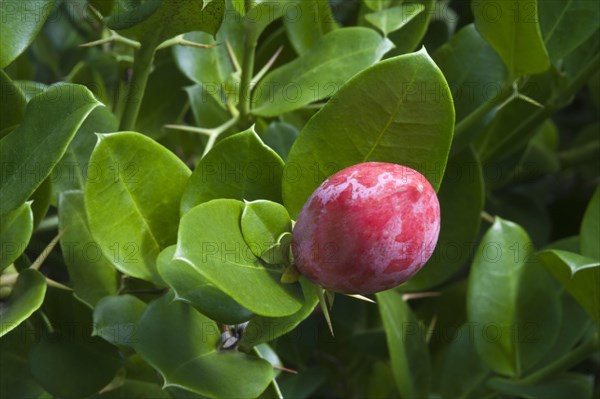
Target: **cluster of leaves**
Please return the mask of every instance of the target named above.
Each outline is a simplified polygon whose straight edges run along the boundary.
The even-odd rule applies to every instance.
[[[29,0],[0,2],[2,19],[0,152],[2,167],[0,186],[0,396],[8,398],[59,398],[341,397],[459,397],[588,398],[599,391],[592,378],[599,362],[600,284],[600,127],[597,116],[600,108],[600,9],[595,1],[475,0],[471,1],[401,0],[253,0]],[[306,199],[324,179],[345,167],[365,161],[393,162],[413,167],[425,175],[439,193],[443,224],[434,256],[414,278],[396,289],[374,295],[375,305],[338,295],[331,313],[334,339],[317,307],[322,290],[303,278],[289,277],[291,228]]]

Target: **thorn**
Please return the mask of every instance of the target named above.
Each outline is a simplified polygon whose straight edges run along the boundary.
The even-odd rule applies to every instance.
[[[344,294],[344,295],[367,302],[372,303],[376,303],[375,301],[369,298],[362,295],[356,294]]]
[[[334,336],[334,333],[329,313],[329,309],[328,309],[326,300],[324,295],[324,291],[321,287],[317,289],[317,294],[321,308],[326,320],[328,326],[332,336]]]
[[[30,268],[37,270],[39,270],[43,263],[58,243],[64,232],[64,230],[58,233],[52,240],[44,249],[38,257],[32,264]]]
[[[255,87],[255,86],[270,69],[275,62],[282,51],[284,46],[280,46],[259,72],[252,79],[250,83],[250,87],[251,89]]]
[[[225,42],[227,51],[236,72],[241,72],[241,68],[242,69],[230,43],[227,39]]]
[[[274,369],[285,372],[293,374],[298,374],[298,371],[296,370],[291,369],[284,367],[273,365],[272,364],[273,369]]]
[[[428,345],[430,341],[434,331],[435,326],[437,323],[437,315],[438,314],[434,315],[427,329],[426,334],[425,340]]]
[[[417,292],[415,293],[407,293],[402,295],[402,297],[404,301],[408,301],[414,299],[426,298],[431,297],[436,297],[441,295],[441,293],[439,292]]]

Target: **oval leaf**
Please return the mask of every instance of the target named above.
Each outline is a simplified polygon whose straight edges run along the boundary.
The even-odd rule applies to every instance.
[[[413,168],[424,174],[435,188],[439,187],[444,171],[452,139],[454,124],[454,109],[450,92],[443,75],[425,51],[400,56],[380,62],[357,75],[346,84],[305,126],[290,152],[283,181],[284,202],[293,218],[297,215],[306,200],[322,181],[332,174],[348,166],[368,161],[388,162],[402,164]]]
[[[431,363],[429,351],[425,339],[425,335],[417,319],[400,294],[392,290],[376,293],[377,302],[385,330],[393,374],[398,390],[403,397],[412,398],[423,398],[428,396],[431,374]]]
[[[2,247],[2,251],[0,255],[0,272],[10,265],[23,253],[29,242],[33,231],[33,225],[34,219],[30,200],[19,207],[0,218],[0,244]]]
[[[25,320],[43,304],[46,288],[46,283],[45,278],[39,271],[32,269],[27,269],[20,273],[13,288],[9,296],[0,303],[0,337],[12,330]]]
[[[498,373],[513,376],[519,376],[537,362],[551,347],[557,335],[556,325],[560,323],[560,302],[558,292],[547,274],[536,261],[533,246],[526,232],[520,226],[496,217],[496,221],[483,237],[475,256],[470,274],[467,298],[467,307],[468,321],[475,324],[474,344],[478,352],[489,368]]]
[[[181,221],[175,258],[189,264],[211,283],[245,307],[257,314],[272,317],[279,317],[293,314],[301,308],[302,300],[297,284],[283,284],[279,282],[283,271],[278,268],[265,268],[255,256],[245,242],[239,227],[244,204],[236,200],[220,199],[199,205],[184,215]]]
[[[331,96],[349,79],[357,73],[378,61],[392,46],[391,42],[383,38],[371,29],[360,27],[353,27],[336,30],[324,36],[307,52],[293,61],[269,73],[258,85],[254,91],[252,113],[259,116],[273,117],[302,107],[308,104]]]
[[[472,3],[475,25],[483,37],[487,40],[500,56],[508,69],[511,79],[516,79],[525,75],[545,72],[550,66],[549,58],[541,36],[537,12],[537,0],[512,0],[508,1],[480,0]]]
[[[115,345],[121,345],[131,347],[137,341],[136,330],[136,324],[146,309],[146,303],[131,295],[122,295],[118,296],[106,296],[99,301],[94,309],[93,318],[93,335],[98,336]]]
[[[179,214],[179,203],[186,183],[191,173],[185,164],[167,149],[146,136],[131,131],[113,134],[99,135],[99,139],[90,159],[90,163],[96,166],[98,173],[94,179],[89,174],[85,190],[85,206],[88,218],[90,231],[105,255],[119,270],[131,276],[161,284],[161,280],[156,269],[156,259],[161,249],[175,243]]]
[[[2,50],[0,53],[0,68],[3,69],[19,56],[33,41],[53,9],[55,0],[27,0],[18,2],[6,1],[0,2],[0,14],[2,17],[2,24],[0,24],[0,36]]]
[[[181,201],[181,213],[184,214],[196,205],[218,198],[226,198],[251,201],[261,199],[265,199],[281,203],[281,177],[283,173],[283,162],[275,152],[263,144],[253,128],[250,129],[227,138],[219,142],[207,155],[202,158],[189,180]]]
[[[68,84],[57,84],[32,98],[27,106],[22,124],[9,134],[0,140],[0,157],[3,163],[3,170],[0,176],[0,216],[21,206],[33,193],[36,189],[50,174],[54,165],[60,160],[73,137],[83,122],[92,110],[101,104],[95,100],[91,92],[83,86]]]
[[[161,252],[157,260],[159,273],[166,283],[173,289],[175,296],[174,300],[180,300],[190,304],[202,313],[212,319],[221,323],[230,325],[242,323],[249,320],[253,316],[252,312],[240,305],[214,285],[210,283],[197,271],[190,265],[184,262],[173,259],[176,250],[176,246],[170,246]]]
[[[386,36],[390,33],[396,31],[404,26],[425,9],[424,4],[402,4],[402,5],[385,9],[377,12],[366,14],[365,19],[380,30]]]
[[[82,191],[68,191],[61,193],[59,199],[59,228],[62,233],[60,241],[64,259],[76,296],[92,308],[102,298],[116,293],[118,289],[119,279],[118,273],[109,260],[105,258],[99,246],[93,239],[89,230]]]
[[[546,250],[539,253],[538,256],[541,262],[564,287],[579,303],[595,321],[600,323],[600,291],[598,288],[600,285],[600,261],[579,255],[580,254],[559,250]]]
[[[241,219],[241,229],[245,241],[255,256],[262,257],[266,250],[276,245],[280,236],[287,232],[291,232],[291,220],[287,211],[282,205],[273,202],[261,200],[250,202],[245,204]],[[271,263],[268,258],[263,258],[266,262]]]
[[[164,378],[166,386],[178,386],[199,394],[214,397],[254,398],[264,391],[273,378],[272,367],[267,361],[235,351],[216,351],[220,333],[218,325],[188,305],[179,301],[171,302],[171,297],[166,295],[150,303],[138,324],[138,341],[134,346],[139,355],[159,371]]]

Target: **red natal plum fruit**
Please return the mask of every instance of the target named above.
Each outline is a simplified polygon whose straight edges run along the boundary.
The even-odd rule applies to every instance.
[[[422,267],[430,257],[437,242],[440,226],[440,207],[435,191],[425,177],[413,169],[396,164],[372,162],[353,165],[333,175],[319,186],[304,205],[293,231],[292,249],[297,269],[307,278],[331,291],[349,294],[368,294],[392,288],[406,281]]]

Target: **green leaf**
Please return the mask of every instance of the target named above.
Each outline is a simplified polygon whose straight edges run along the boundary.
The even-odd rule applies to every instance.
[[[365,19],[377,28],[386,36],[390,33],[402,28],[404,26],[419,14],[425,10],[425,6],[422,4],[402,4],[402,5],[385,9],[377,12],[366,14]]]
[[[515,79],[525,75],[545,72],[550,66],[550,61],[541,35],[537,10],[537,0],[512,0],[506,1],[482,0],[471,3],[475,20],[475,25],[480,33],[492,46],[503,60],[508,70],[511,79]]]
[[[102,298],[116,293],[118,288],[119,280],[118,274],[111,263],[103,254],[101,249],[92,237],[88,225],[84,202],[84,196],[82,191],[66,191],[60,194],[58,206],[59,212],[59,229],[63,234],[60,240],[63,256],[76,296],[85,303],[92,307]]]
[[[53,167],[64,154],[68,145],[83,122],[93,109],[100,105],[94,98],[91,92],[83,86],[67,84],[57,84],[32,98],[28,104],[22,125],[0,140],[0,157],[4,165],[2,174],[0,178],[0,216],[22,205],[51,172]]]
[[[252,347],[261,343],[271,341],[295,329],[297,325],[310,315],[318,303],[317,289],[320,289],[302,276],[299,281],[301,285],[304,298],[304,302],[301,308],[294,314],[285,317],[271,318],[273,317],[256,316],[251,319],[245,330],[240,343],[241,347],[248,350]]]
[[[166,295],[150,303],[138,324],[138,340],[135,346],[136,351],[149,363],[159,371],[165,380],[165,386],[178,386],[199,394],[214,397],[254,398],[264,391],[273,378],[272,367],[267,361],[235,351],[216,351],[220,333],[217,324],[194,310],[191,306],[178,301],[170,303],[171,297]]]
[[[194,85],[185,88],[188,96],[190,105],[196,124],[196,126],[204,128],[215,128],[221,125],[231,118],[228,111],[224,107],[220,98],[215,98],[215,95],[219,95],[219,93],[215,91],[217,87],[213,86],[212,91],[210,91],[202,85]]]
[[[441,378],[440,385],[440,391],[443,398],[474,398],[481,397],[476,394],[479,387],[485,380],[490,372],[477,352],[473,350],[473,340],[474,328],[469,324],[463,324],[455,333],[443,358],[443,362],[439,373]]]
[[[166,2],[150,0],[137,5],[131,6],[106,18],[107,26],[125,36],[142,42],[157,45],[163,41],[183,33],[194,31],[203,31],[215,35],[222,22],[225,6],[225,0],[213,0],[205,6],[203,1],[197,0],[174,0]]]
[[[89,160],[97,140],[96,133],[110,133],[116,131],[118,127],[118,122],[114,115],[105,107],[95,108],[86,119],[78,130],[63,156],[53,170],[51,175],[53,192],[58,196],[58,193],[68,190],[83,190],[88,176],[93,179],[97,178],[98,171],[93,164],[90,165]]]
[[[40,184],[29,199],[32,201],[31,205],[31,209],[33,214],[34,226],[34,231],[42,220],[43,220],[47,213],[50,205],[52,193],[52,176],[49,176]]]
[[[592,259],[575,253],[559,250],[543,250],[538,255],[540,261],[564,287],[579,303],[596,322],[600,322],[600,291],[598,288],[600,285],[600,261],[596,259]]]
[[[318,41],[322,37],[338,28],[337,24],[332,14],[329,2],[320,0],[304,0],[294,2],[294,7],[290,7],[283,19],[284,24],[287,35],[296,53],[302,55],[311,49]]]
[[[472,23],[463,28],[447,42],[435,51],[432,57],[444,74],[451,89],[456,111],[457,122],[466,117],[478,107],[486,102],[491,101],[500,94],[499,90],[506,79],[506,69],[501,60],[493,49],[481,36]],[[456,135],[453,147],[457,146],[457,139],[463,147],[469,143],[469,139]]]
[[[394,43],[395,47],[389,54],[394,56],[408,53],[413,51],[421,44],[429,26],[432,15],[436,14],[436,0],[404,0],[401,4],[414,8],[424,6],[425,10],[416,16],[403,27],[389,35],[390,40]]]
[[[94,309],[93,318],[93,335],[97,336],[115,345],[119,345],[131,347],[137,341],[136,324],[146,309],[146,303],[131,295],[121,295],[119,296],[107,296],[98,301]]]
[[[62,333],[49,333],[33,346],[29,354],[29,359],[31,374],[42,387],[51,394],[66,399],[74,399],[86,397],[97,392],[109,383],[116,374],[120,366],[120,361],[116,348],[97,337],[84,340],[78,340]]]
[[[284,202],[292,217],[296,216],[309,196],[327,177],[344,168],[361,162],[374,161],[397,163],[412,167],[425,175],[436,190],[441,182],[452,138],[454,123],[454,110],[449,89],[443,75],[425,51],[400,56],[380,62],[354,77],[307,123],[291,150],[283,179],[283,192]]]
[[[270,259],[263,256],[268,249],[276,245],[280,236],[287,232],[291,232],[292,227],[291,220],[287,211],[282,205],[270,201],[260,200],[246,203],[241,218],[241,230],[245,241],[255,256],[263,259],[268,263],[274,264],[277,262],[269,262]]]
[[[496,378],[489,379],[488,385],[497,391],[506,395],[530,399],[558,399],[571,398],[591,399],[593,396],[593,377],[578,373],[564,373],[554,377],[549,381],[534,385],[526,385]]]
[[[173,258],[176,250],[176,245],[165,248],[160,254],[157,260],[158,270],[162,278],[174,291],[174,300],[182,301],[190,304],[203,314],[211,319],[221,323],[230,325],[242,323],[252,318],[253,313],[239,304],[229,296],[208,281],[195,269],[187,263]]]
[[[0,14],[2,18],[2,24],[0,24],[0,34],[2,51],[0,57],[0,68],[3,69],[19,56],[33,41],[49,16],[54,6],[55,0],[26,0],[17,2],[5,1],[0,2]]]
[[[596,189],[594,194],[587,207],[581,226],[580,236],[581,240],[581,254],[588,257],[598,260],[600,260],[600,245],[598,244],[600,241],[600,185]]]
[[[538,10],[541,30],[545,45],[552,61],[562,58],[574,50],[595,32],[600,26],[600,8],[593,1],[583,0],[571,0],[569,1],[538,1]]]
[[[431,374],[431,360],[424,333],[417,319],[399,293],[390,290],[375,294],[377,302],[385,330],[394,377],[400,396],[410,398],[427,397],[430,388]]]
[[[21,123],[24,114],[27,101],[21,88],[11,80],[9,76],[2,70],[0,70],[0,83],[2,90],[0,98],[0,105],[3,111],[0,120],[0,139],[9,133]],[[4,7],[4,1],[1,7]],[[3,24],[1,28],[5,28]]]
[[[0,305],[0,338],[12,330],[25,320],[43,304],[46,288],[46,283],[45,278],[39,271],[32,269],[27,269],[20,273],[10,294],[6,299],[5,297]]]
[[[476,239],[479,229],[484,199],[484,183],[480,164],[473,150],[469,147],[449,160],[444,177],[438,195],[440,203],[441,223],[440,233],[436,247],[430,259],[420,271],[402,286],[402,290],[417,291],[430,289],[449,279],[458,272],[470,256],[473,243]]]
[[[286,163],[289,152],[299,133],[297,129],[293,125],[283,122],[278,122],[276,121],[271,123],[262,135],[262,138],[265,144],[275,151],[281,158]]]
[[[0,256],[0,272],[10,265],[23,253],[29,242],[33,231],[33,216],[30,200],[19,207],[0,218],[0,241],[2,248],[2,252]]]
[[[184,214],[196,205],[218,198],[227,198],[251,201],[259,199],[265,199],[281,203],[281,177],[283,173],[283,162],[276,153],[265,145],[255,133],[253,128],[227,138],[217,143],[209,153],[203,157],[195,169],[187,185],[181,201],[181,213]]]
[[[138,133],[129,132],[99,135],[99,139],[90,159],[90,164],[94,164],[98,170],[98,176],[93,180],[89,175],[85,190],[85,205],[91,234],[102,250],[103,254],[121,271],[131,276],[161,284],[161,279],[156,270],[156,259],[161,249],[175,243],[179,214],[179,203],[186,183],[190,175],[188,167],[171,152],[151,139]]]
[[[253,104],[252,113],[259,116],[273,117],[302,107],[316,101],[333,96],[346,81],[359,72],[377,62],[392,46],[391,42],[377,34],[373,30],[361,27],[339,29],[324,36],[309,50],[298,58],[266,75],[255,88],[252,100]]]
[[[520,376],[538,361],[553,344],[558,332],[555,327],[560,321],[560,305],[558,293],[548,275],[537,262],[533,246],[527,234],[520,226],[497,217],[495,222],[483,237],[475,255],[469,278],[467,298],[467,307],[468,321],[475,324],[474,344],[479,354],[490,369],[501,374],[513,376]]]
[[[34,343],[36,339],[32,324],[24,323],[0,340],[0,363],[2,366],[2,371],[0,374],[0,397],[8,398],[36,399],[43,393],[43,389],[37,384],[30,374],[28,361],[27,357],[31,347]]]
[[[188,263],[205,278],[244,307],[257,314],[272,317],[289,316],[301,309],[302,301],[297,284],[283,284],[279,282],[283,269],[264,267],[245,242],[239,227],[244,204],[238,201],[229,199],[219,199],[198,205],[184,215],[180,224],[175,259]]]

